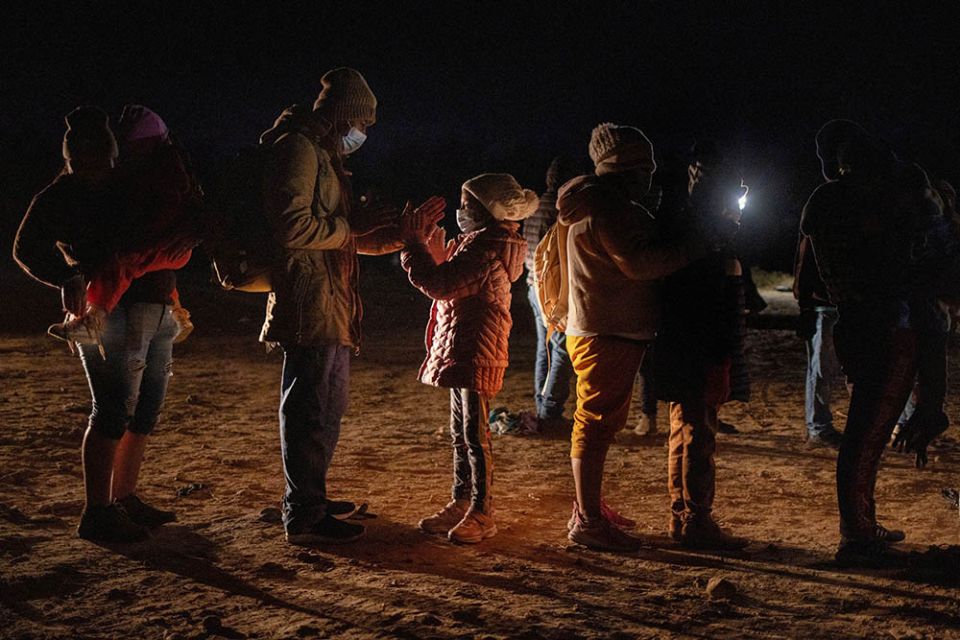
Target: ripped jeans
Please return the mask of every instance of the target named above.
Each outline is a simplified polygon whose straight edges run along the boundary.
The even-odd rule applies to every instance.
[[[89,425],[95,432],[115,440],[120,439],[126,430],[143,435],[150,434],[157,423],[165,398],[172,365],[172,343],[178,332],[178,326],[172,315],[170,305],[150,303],[136,303],[129,305],[119,305],[108,316],[103,328],[102,341],[106,356],[105,361],[101,356],[96,345],[80,345],[80,355],[91,391],[92,403]]]

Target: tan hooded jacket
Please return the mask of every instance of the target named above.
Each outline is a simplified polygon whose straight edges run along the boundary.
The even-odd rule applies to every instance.
[[[631,201],[623,178],[615,173],[602,176],[581,176],[566,183],[560,190],[558,200],[558,222],[569,227],[567,242],[567,255],[569,279],[569,306],[566,326],[568,335],[616,335],[646,340],[654,338],[659,324],[661,309],[659,280],[687,264],[704,253],[705,249],[692,242],[668,244],[658,236],[655,219],[644,207]]]

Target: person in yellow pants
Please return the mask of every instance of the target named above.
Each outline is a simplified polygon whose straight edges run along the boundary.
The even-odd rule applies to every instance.
[[[564,326],[568,349],[577,378],[577,399],[571,449],[571,462],[577,498],[568,525],[568,538],[575,543],[602,551],[628,551],[638,549],[639,541],[618,528],[625,520],[601,499],[604,462],[614,435],[626,425],[633,383],[647,347],[656,334],[660,307],[658,280],[687,264],[707,250],[701,241],[691,238],[681,242],[660,239],[653,216],[638,203],[649,189],[656,166],[651,141],[637,128],[604,123],[593,130],[589,148],[596,174],[577,177],[565,184],[558,196],[558,223],[566,227],[567,318]]]

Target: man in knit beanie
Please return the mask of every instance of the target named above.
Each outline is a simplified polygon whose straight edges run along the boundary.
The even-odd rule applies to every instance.
[[[377,100],[363,76],[358,71],[344,67],[328,71],[321,79],[322,89],[314,104],[314,109],[321,112],[332,121],[347,121],[358,120],[369,126],[375,123]]]
[[[358,278],[358,253],[381,255],[397,251],[403,246],[397,209],[354,206],[344,159],[362,144],[376,119],[377,100],[360,72],[339,67],[321,76],[322,89],[312,110],[290,108],[260,140],[268,149],[265,173],[264,209],[272,236],[275,259],[261,341],[282,347],[284,354],[280,416],[281,448],[286,485],[283,502],[283,518],[288,543],[306,545],[351,541],[363,535],[364,526],[343,520],[357,508],[352,502],[328,500],[326,477],[339,437],[340,422],[347,405],[350,360],[360,347],[362,314]],[[433,214],[442,214],[443,202]]]

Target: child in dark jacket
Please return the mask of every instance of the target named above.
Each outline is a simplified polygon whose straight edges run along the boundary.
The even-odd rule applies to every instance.
[[[400,260],[413,285],[434,300],[426,330],[427,356],[420,369],[419,380],[426,384],[451,389],[451,434],[454,453],[454,481],[451,501],[439,511],[418,523],[426,533],[446,534],[453,542],[476,543],[497,533],[491,502],[493,463],[488,417],[489,400],[500,390],[508,360],[508,339],[512,323],[510,312],[511,284],[522,275],[526,243],[518,232],[519,222],[533,213],[539,203],[536,194],[522,187],[508,174],[483,174],[468,181],[462,187],[461,208],[457,212],[457,223],[463,233],[447,244],[442,228],[422,233],[404,251]]]

